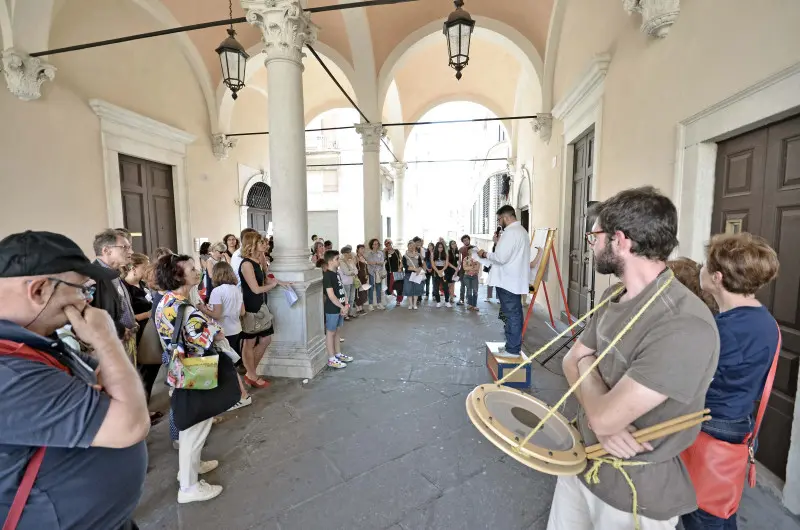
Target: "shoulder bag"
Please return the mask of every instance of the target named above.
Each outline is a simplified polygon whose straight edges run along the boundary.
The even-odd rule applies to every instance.
[[[144,330],[137,346],[137,363],[143,365],[158,365],[162,364],[162,356],[164,349],[153,319],[149,317],[144,326]]]
[[[241,318],[242,330],[245,334],[255,335],[272,327],[273,323],[273,317],[266,303],[262,303],[258,311],[254,313],[248,312]]]
[[[209,354],[199,357],[188,357],[181,353],[178,347],[183,341],[183,331],[186,309],[189,304],[179,304],[170,343],[167,350],[169,360],[167,374],[167,384],[176,389],[211,390],[218,386],[218,368],[220,356],[216,351],[213,344],[208,350]]]
[[[734,444],[719,440],[706,433],[701,431],[694,443],[681,454],[681,458],[687,469],[696,492],[698,507],[712,515],[725,519],[737,512],[743,493],[744,485],[746,478],[751,488],[756,485],[756,471],[754,453],[754,445],[766,409],[776,372],[781,346],[781,334],[778,326],[778,344],[761,397],[753,432],[747,435],[742,443]]]

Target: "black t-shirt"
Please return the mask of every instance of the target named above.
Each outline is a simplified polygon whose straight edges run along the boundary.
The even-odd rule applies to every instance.
[[[326,314],[340,314],[342,310],[331,301],[327,293],[327,288],[332,288],[335,296],[336,296],[342,305],[346,304],[346,299],[341,281],[337,273],[330,271],[325,271],[323,277],[324,309]]]

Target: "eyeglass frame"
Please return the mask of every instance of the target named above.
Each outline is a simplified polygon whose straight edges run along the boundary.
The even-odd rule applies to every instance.
[[[59,278],[51,277],[47,277],[47,280],[55,283],[56,287],[60,284],[63,284],[69,287],[72,287],[80,290],[86,300],[94,299],[93,298],[96,291],[96,283],[89,286],[73,283]]]
[[[597,230],[595,231],[590,231],[585,233],[585,237],[587,244],[592,245],[596,243],[597,239],[597,235],[607,233],[603,230]]]

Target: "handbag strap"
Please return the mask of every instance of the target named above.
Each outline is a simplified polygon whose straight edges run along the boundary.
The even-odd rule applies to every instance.
[[[179,305],[177,310],[177,314],[172,335],[171,338],[171,342],[170,346],[173,347],[178,345],[181,337],[181,332],[183,328],[184,324],[184,318],[186,310],[188,304],[183,303]]]
[[[764,388],[762,393],[756,418],[753,432],[748,441],[748,443],[752,446],[760,428],[770,395],[776,373],[782,342],[782,338],[780,328],[776,321],[776,326],[778,330],[778,341],[772,364],[769,371]]]

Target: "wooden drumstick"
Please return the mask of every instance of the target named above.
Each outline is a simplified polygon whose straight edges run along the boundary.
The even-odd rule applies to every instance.
[[[710,413],[710,409],[703,410],[677,417],[639,430],[632,432],[634,438],[638,440],[638,438],[671,426],[685,422],[685,421],[700,417]],[[602,445],[598,443],[588,447],[585,450],[587,454],[595,452],[602,449]]]
[[[693,427],[711,419],[711,416],[703,416],[679,424],[675,424],[658,431],[653,431],[641,437],[637,437],[634,432],[634,437],[639,444],[661,438],[684,430]],[[604,456],[609,453],[600,445],[600,449],[592,452],[587,452],[587,458],[596,458]]]

